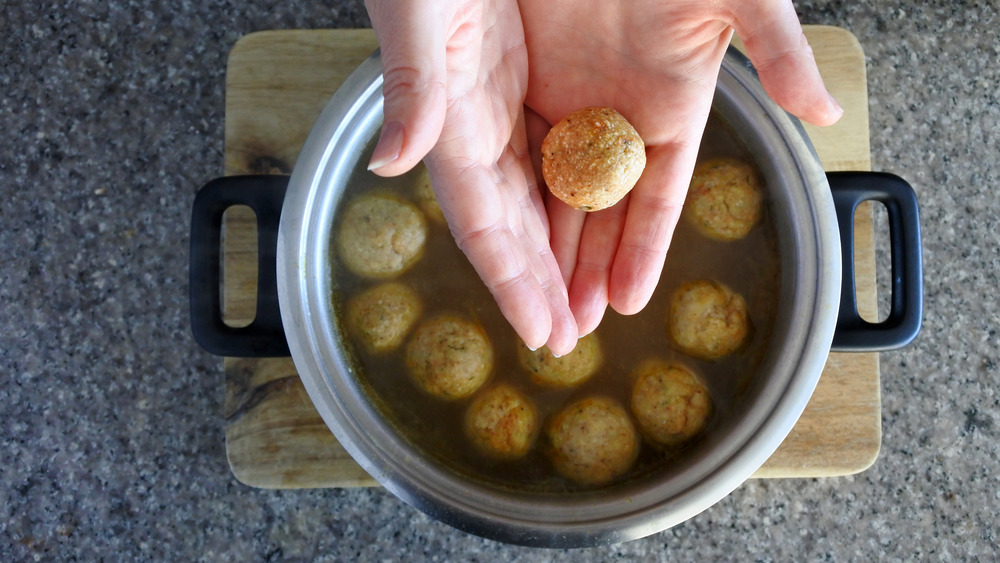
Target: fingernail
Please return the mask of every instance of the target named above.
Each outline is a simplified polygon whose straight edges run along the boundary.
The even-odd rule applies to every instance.
[[[844,108],[842,107],[836,99],[831,96],[831,100],[835,111],[836,117],[839,119],[845,112]]]
[[[403,127],[399,122],[395,121],[384,124],[380,137],[368,166],[369,171],[375,170],[384,166],[398,159],[401,152],[403,141]]]

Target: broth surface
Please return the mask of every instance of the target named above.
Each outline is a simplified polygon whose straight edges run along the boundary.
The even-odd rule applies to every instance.
[[[536,403],[540,426],[564,405],[597,394],[612,397],[628,410],[633,372],[644,359],[657,358],[687,366],[706,386],[715,405],[705,435],[736,405],[758,370],[771,333],[780,287],[780,268],[775,230],[769,209],[768,186],[764,185],[763,217],[746,238],[733,242],[714,241],[700,234],[683,216],[677,226],[658,287],[648,305],[638,314],[626,317],[609,309],[596,332],[605,356],[603,366],[587,381],[574,388],[547,388],[533,384],[518,358],[519,339],[500,312],[494,300],[443,224],[428,219],[428,237],[423,256],[413,267],[395,279],[411,286],[422,298],[424,319],[440,313],[454,313],[479,322],[493,344],[495,363],[492,376],[481,391],[502,380],[521,390]],[[421,450],[455,470],[502,487],[551,492],[587,489],[560,478],[537,446],[523,458],[513,461],[494,461],[483,456],[471,446],[463,431],[464,416],[471,399],[444,401],[421,391],[408,374],[405,362],[405,344],[391,354],[371,355],[358,343],[353,351],[360,365],[357,370],[389,421]],[[747,344],[735,353],[715,361],[700,360],[675,351],[666,333],[669,295],[684,282],[705,278],[721,282],[745,298],[753,328]],[[373,190],[391,193],[413,201],[420,168],[399,178],[383,179],[361,168],[355,172],[341,202],[341,208],[362,193]],[[733,156],[751,162],[750,155],[714,113],[709,119],[698,160]],[[343,312],[345,303],[361,291],[380,282],[352,275],[334,255],[331,262],[334,309]],[[699,441],[699,436],[683,448],[660,452],[643,442],[637,463],[618,482],[668,468],[675,459]],[[342,334],[351,335],[342,315],[337,315]],[[374,144],[374,140],[360,160],[366,163]]]

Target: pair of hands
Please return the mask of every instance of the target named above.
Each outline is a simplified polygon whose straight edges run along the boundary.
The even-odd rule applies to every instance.
[[[555,356],[570,353],[579,338],[597,327],[608,305],[624,315],[643,309],[654,291],[686,194],[714,94],[717,76],[733,31],[739,34],[768,94],[787,111],[817,125],[833,124],[843,112],[824,87],[790,0],[635,0],[623,3],[600,0],[439,0],[419,1],[369,0],[365,1],[381,48],[384,78],[385,122],[369,168],[383,177],[403,174],[424,158],[437,197],[455,239],[493,295],[505,317],[529,348],[546,345]],[[550,126],[572,111],[587,106],[612,106],[632,123],[646,143],[647,167],[635,188],[617,206],[589,214],[573,209],[540,188],[540,143]]]

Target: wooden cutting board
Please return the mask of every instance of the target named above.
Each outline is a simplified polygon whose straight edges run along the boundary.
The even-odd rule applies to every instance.
[[[225,140],[225,174],[289,173],[309,130],[335,89],[377,46],[372,30],[261,31],[241,38],[230,52],[227,73]],[[349,456],[333,436],[309,400],[290,359],[224,359],[226,440],[228,459],[235,477],[247,485],[266,488],[343,487],[378,485]],[[811,401],[792,432],[755,477],[813,477],[842,475],[862,471],[873,463],[881,446],[879,360],[877,353],[832,353]],[[827,170],[870,170],[865,58],[856,37],[841,28],[806,26],[806,32],[827,85],[846,111],[840,123],[827,129],[806,127]],[[223,238],[224,318],[232,325],[247,325],[254,316],[256,283],[256,241],[254,217],[247,209],[235,208],[227,212]],[[872,214],[868,205],[856,215],[856,261],[860,311],[869,320],[877,317]]]

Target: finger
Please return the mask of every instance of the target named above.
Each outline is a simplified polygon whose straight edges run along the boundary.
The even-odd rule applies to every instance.
[[[812,50],[803,32],[792,3],[784,0],[761,2],[762,6],[755,2],[735,2],[734,28],[745,44],[748,56],[757,70],[764,89],[772,99],[787,111],[814,125],[832,125],[842,116],[843,110],[826,88],[816,65]]]
[[[584,223],[585,213],[574,209],[552,195],[545,185],[541,170],[541,145],[551,126],[545,119],[529,108],[525,108],[524,113],[533,174],[544,208],[540,213],[546,218],[551,249],[555,257],[565,285],[570,285],[577,258],[580,236]]]
[[[533,274],[533,268],[520,240],[515,237],[502,215],[492,213],[476,218],[469,217],[478,213],[474,210],[461,209],[450,214],[449,220],[454,238],[494,297],[502,313],[525,344],[535,350],[548,342],[552,329],[549,299]],[[488,200],[480,200],[480,204],[500,204]],[[477,172],[475,176],[482,176],[469,181],[481,180],[486,175]]]
[[[446,113],[446,48],[448,15],[421,3],[411,2],[387,2],[369,1],[368,8],[380,47],[383,73],[384,119],[381,134],[369,164],[369,170],[383,176],[395,176],[412,169],[432,148],[440,136]]]
[[[524,247],[531,263],[533,272],[546,298],[548,305],[551,324],[549,337],[545,344],[554,355],[561,356],[570,353],[577,344],[579,334],[577,324],[569,305],[568,291],[557,262],[544,231],[541,227],[542,221],[534,204],[522,204],[522,220],[525,226]]]
[[[545,344],[551,353],[558,357],[569,354],[575,347],[579,339],[579,332],[578,325],[569,307],[568,296],[565,288],[557,278],[551,278],[542,286],[549,306],[551,322],[551,329],[549,338]]]
[[[520,200],[520,223],[525,233],[524,242],[530,257],[539,256],[534,266],[535,274],[548,301],[551,321],[551,331],[546,345],[552,353],[559,356],[567,354],[574,348],[578,340],[577,326],[569,307],[567,285],[550,243],[550,227],[538,179],[529,149],[530,142],[527,127],[538,127],[538,121],[534,121],[534,125],[529,125],[529,119],[541,120],[535,113],[533,118],[528,118],[528,112],[522,109],[515,124],[510,142],[510,146],[527,186],[527,197]],[[516,220],[512,226],[516,233],[517,224]],[[548,126],[542,120],[542,126]],[[501,161],[502,166],[507,162]]]
[[[530,200],[534,206],[534,215],[541,220],[546,240],[550,237],[550,225],[546,211],[545,194],[549,192],[542,184],[540,164],[540,140],[536,146],[534,138],[537,134],[537,130],[548,125],[537,114],[524,106],[522,106],[511,136],[510,145],[513,150],[522,169],[528,189],[528,193]]]
[[[586,218],[579,241],[579,251],[569,292],[570,307],[576,320],[580,336],[589,334],[600,324],[609,303],[610,279],[612,265],[619,247],[629,205],[630,195],[609,209],[586,214]]]
[[[674,145],[662,145],[648,149],[647,167],[630,197],[627,216],[610,276],[609,303],[619,313],[628,315],[637,313],[647,304],[657,285],[673,232],[679,219],[697,155],[697,146],[681,147]]]
[[[551,124],[529,107],[524,105],[523,110],[528,145],[534,176],[537,184],[542,185],[543,181],[541,160],[541,147],[545,137],[551,128]]]
[[[580,247],[580,240],[587,214],[572,207],[557,198],[546,189],[545,200],[546,211],[550,227],[550,245],[565,284],[569,287],[571,285],[577,264],[577,258]]]
[[[528,347],[537,348],[550,342],[559,350],[575,346],[576,330],[568,304],[568,298],[535,207],[529,196],[522,169],[509,149],[504,153],[496,167],[474,166],[461,169],[448,162],[439,162],[436,155],[429,159],[428,166],[436,173],[443,173],[442,185],[461,186],[460,190],[442,189],[439,199],[455,240],[494,297],[504,316]]]
[[[543,209],[540,216],[538,206],[530,195],[534,191],[537,198],[537,190],[529,190],[529,196],[520,199],[520,214],[517,220],[512,221],[511,229],[519,243],[519,248],[525,252],[529,271],[543,293],[547,302],[550,325],[549,337],[545,344],[553,354],[559,356],[567,354],[574,348],[578,340],[578,329],[569,305],[568,291],[549,243],[548,232],[545,226]],[[508,319],[517,331],[517,320]]]

